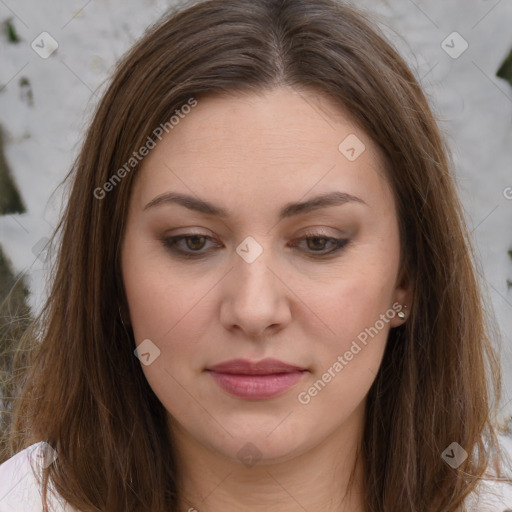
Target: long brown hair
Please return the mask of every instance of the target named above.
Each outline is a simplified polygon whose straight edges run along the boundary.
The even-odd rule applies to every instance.
[[[365,429],[360,453],[365,467],[365,499],[368,511],[458,511],[499,448],[494,428],[501,381],[497,354],[492,348],[469,239],[454,186],[451,160],[421,88],[406,64],[363,13],[333,0],[209,0],[166,15],[121,60],[92,120],[81,151],[67,179],[72,182],[68,204],[55,235],[60,237],[51,293],[32,330],[27,331],[17,357],[27,368],[14,374],[19,391],[13,407],[9,455],[37,441],[45,440],[58,451],[58,462],[45,470],[45,486],[49,480],[71,505],[82,511],[176,511],[180,492],[173,448],[166,421],[166,411],[150,388],[135,356],[133,333],[123,327],[117,305],[125,315],[127,310],[120,269],[120,250],[131,189],[139,165],[125,167],[134,152],[151,140],[158,141],[154,131],[192,98],[199,102],[207,95],[245,91],[261,92],[282,85],[321,92],[349,111],[357,123],[380,146],[387,159],[387,173],[398,208],[403,269],[415,289],[407,323],[391,331],[381,367],[367,398]],[[456,471],[442,460],[441,452],[456,440],[470,455]],[[107,182],[125,165],[122,179]]]

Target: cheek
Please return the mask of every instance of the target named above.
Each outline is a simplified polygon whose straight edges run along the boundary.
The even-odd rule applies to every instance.
[[[139,276],[133,276],[125,282],[129,305],[131,321],[136,340],[148,337],[161,341],[165,340],[177,330],[181,330],[184,324],[190,325],[190,317],[195,315],[197,310],[201,310],[199,299],[204,287],[184,282],[182,287],[174,278],[172,284],[168,283],[166,278],[160,274],[154,275],[148,271],[142,271]]]
[[[329,327],[329,335],[317,339],[311,353],[314,357],[313,372],[309,379],[298,391],[298,402],[306,407],[304,412],[308,415],[323,414],[327,409],[335,420],[344,421],[349,413],[354,410],[367,394],[377,375],[383,356],[390,328],[390,320],[396,315],[390,304],[391,291],[389,286],[384,286],[379,290],[372,286],[362,286],[362,280],[355,279],[346,281],[323,296],[324,301],[331,305],[321,311],[322,318]]]
[[[123,276],[129,308],[131,322],[137,348],[147,340],[151,341],[150,347],[159,355],[146,366],[141,358],[142,369],[150,386],[168,410],[173,412],[189,405],[190,397],[183,389],[192,389],[191,379],[202,372],[204,355],[209,341],[205,335],[211,329],[212,321],[211,303],[209,299],[218,277],[206,275],[198,270],[186,273],[178,269],[161,250],[145,249],[127,237],[123,255]]]
[[[361,248],[335,272],[339,277],[319,288],[312,286],[308,296],[310,309],[317,312],[327,327],[324,331],[325,335],[317,338],[315,342],[315,373],[311,382],[320,380],[319,384],[325,399],[339,396],[348,401],[362,399],[371,385],[378,371],[384,352],[392,320],[397,314],[392,307],[398,262],[398,249],[393,245],[377,245]],[[323,385],[331,391],[323,391]],[[386,258],[381,257],[382,253],[387,254]],[[313,394],[319,391],[311,390]]]
[[[123,259],[123,277],[129,308],[131,325],[134,333],[135,342],[141,353],[143,345],[152,354],[148,365],[141,357],[141,367],[150,386],[163,404],[170,411],[186,410],[191,397],[182,389],[190,387],[189,380],[196,368],[200,368],[198,354],[202,353],[199,343],[206,327],[199,322],[207,323],[205,307],[206,301],[201,299],[211,287],[199,279],[186,279],[178,272],[165,271],[160,263],[156,265],[152,257],[132,246],[128,238],[126,245],[126,255]]]
[[[328,327],[329,335],[317,340],[315,351],[318,363],[318,369],[321,373],[332,367],[338,360],[343,368],[338,363],[333,370],[337,373],[350,374],[360,368],[377,370],[383,353],[390,328],[390,321],[396,314],[390,303],[391,291],[383,288],[380,293],[373,286],[368,293],[369,288],[361,287],[359,282],[354,283],[344,283],[345,286],[331,293],[332,301],[326,300],[332,305],[322,310],[322,318]]]
[[[355,336],[365,328],[372,325],[391,307],[395,290],[395,283],[397,268],[397,263],[391,255],[384,263],[381,258],[372,257],[368,250],[367,255],[361,254],[356,254],[340,268],[335,271],[330,282],[326,281],[320,286],[310,283],[309,291],[306,296],[311,309],[319,314],[329,328],[327,332],[332,335],[327,337],[346,340]]]
[[[134,236],[127,235],[123,249],[123,277],[128,303],[131,321],[137,343],[144,338],[154,339],[156,343],[163,343],[177,331],[183,329],[183,325],[187,325],[191,333],[196,330],[196,324],[189,319],[193,318],[197,319],[204,307],[204,298],[214,283],[208,277],[180,272],[173,264],[160,246],[155,248],[154,242],[146,247],[142,244],[133,243]],[[198,325],[196,331],[200,332]]]

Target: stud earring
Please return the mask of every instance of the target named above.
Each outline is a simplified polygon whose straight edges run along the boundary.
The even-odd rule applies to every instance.
[[[405,315],[406,316],[404,312],[403,311],[399,311],[401,312],[398,312],[397,316],[401,319],[405,319]],[[405,305],[402,307],[407,308],[407,306]]]

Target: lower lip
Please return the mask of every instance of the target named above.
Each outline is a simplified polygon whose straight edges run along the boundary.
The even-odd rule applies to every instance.
[[[264,375],[243,375],[222,373],[209,371],[215,381],[223,390],[232,395],[240,398],[249,399],[268,399],[279,395],[285,392],[300,381],[305,371],[296,371],[287,373]]]

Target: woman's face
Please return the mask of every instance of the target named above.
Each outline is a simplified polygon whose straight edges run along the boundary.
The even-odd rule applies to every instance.
[[[399,232],[393,194],[384,176],[384,160],[378,148],[336,104],[311,92],[300,92],[284,87],[262,94],[233,95],[199,100],[146,156],[133,188],[122,250],[122,269],[132,325],[142,367],[149,384],[170,415],[173,434],[235,460],[283,461],[318,446],[334,433],[346,439],[361,432],[366,395],[377,374],[390,328],[404,322],[396,314],[410,295],[399,283]]]

